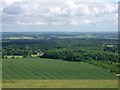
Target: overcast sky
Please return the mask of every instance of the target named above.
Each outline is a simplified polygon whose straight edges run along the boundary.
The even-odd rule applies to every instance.
[[[41,32],[56,31],[54,32],[60,31],[64,32],[62,31],[83,32],[92,32],[96,31],[94,32],[112,31],[117,31],[118,29],[118,24],[117,26],[118,20],[118,1],[120,0],[42,0],[33,0],[35,1],[29,0],[3,0],[0,6],[0,16],[2,16],[2,21],[1,19],[0,26],[2,23],[3,29],[2,27],[2,31],[7,32],[31,32],[29,31]]]

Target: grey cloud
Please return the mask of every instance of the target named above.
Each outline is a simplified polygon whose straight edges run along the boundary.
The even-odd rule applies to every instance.
[[[3,9],[3,13],[10,14],[22,14],[23,12],[23,10],[21,6],[17,4],[13,4],[13,5],[8,6],[4,8]]]

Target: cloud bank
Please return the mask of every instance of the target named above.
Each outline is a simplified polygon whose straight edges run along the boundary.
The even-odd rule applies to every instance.
[[[108,25],[112,25],[112,27],[115,27],[118,21],[117,22],[118,14],[118,4],[116,3],[111,2],[107,2],[104,0],[90,0],[90,2],[89,2],[86,0],[65,0],[67,1],[59,0],[55,0],[54,2],[50,2],[50,0],[46,0],[43,2],[30,2],[27,0],[23,2],[22,0],[4,0],[6,1],[2,2],[3,4],[1,8],[1,13],[3,17],[2,22],[4,25],[5,26],[9,25],[18,26],[28,26],[47,27],[56,27],[60,28],[60,26],[62,27],[67,26],[71,28],[72,27],[78,27],[79,30],[80,28],[81,27],[90,26],[92,27],[96,25],[101,26]]]

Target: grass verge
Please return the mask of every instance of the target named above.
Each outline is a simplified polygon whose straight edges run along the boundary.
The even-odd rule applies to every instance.
[[[3,88],[118,88],[118,80],[4,80],[3,83]]]

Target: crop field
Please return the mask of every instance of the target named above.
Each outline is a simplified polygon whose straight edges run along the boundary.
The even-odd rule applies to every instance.
[[[6,79],[8,80],[13,79],[11,80],[22,79],[36,79],[43,80],[60,79],[114,79],[116,78],[114,74],[111,73],[107,70],[94,66],[93,65],[82,62],[71,62],[59,60],[50,59],[28,58],[20,58],[18,59],[4,59],[3,62],[3,79],[6,80]]]
[[[9,59],[13,57],[12,55],[8,55],[4,56],[5,58]],[[23,56],[15,55],[14,54],[14,58],[23,58]]]
[[[115,88],[118,86],[118,82],[114,74],[112,74],[108,71],[104,69],[82,62],[71,62],[59,60],[50,59],[34,58],[16,58],[14,59],[3,59],[3,88],[32,88],[49,88],[47,87],[54,88],[62,88],[60,87],[68,88],[72,88],[72,87],[76,88],[80,87],[81,88],[108,88],[109,85],[109,88]]]
[[[23,39],[35,39],[32,37],[9,37],[8,39],[16,40]]]

